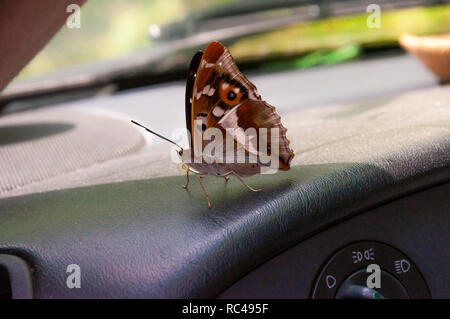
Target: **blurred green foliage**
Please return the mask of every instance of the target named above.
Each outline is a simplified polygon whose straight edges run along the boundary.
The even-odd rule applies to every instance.
[[[251,36],[236,42],[230,49],[234,55],[242,60],[252,60],[259,57],[282,56],[293,56],[312,51],[324,49],[337,49],[342,47],[354,45],[372,47],[396,44],[399,36],[404,33],[419,35],[440,34],[450,32],[450,6],[437,6],[433,7],[416,7],[398,10],[381,12],[381,29],[372,29],[367,27],[367,19],[370,14],[364,14],[345,17],[337,17],[316,21],[303,22],[278,30],[264,34]]]
[[[295,56],[318,50],[316,54],[311,55],[292,64],[292,68],[302,68],[322,63],[336,63],[358,54],[360,46],[366,46],[395,43],[400,33],[427,34],[450,32],[450,6],[438,6],[440,7],[418,8],[382,12],[381,29],[369,29],[366,24],[367,14],[345,17],[328,18],[324,20],[299,23],[273,32],[248,37],[240,40],[230,47],[234,57],[240,61],[269,56]],[[208,7],[233,2],[237,0],[196,0],[190,1],[173,0],[89,0],[81,10],[81,29],[70,29],[65,26],[21,73],[20,78],[54,70],[79,63],[125,55],[137,50],[151,46],[148,35],[148,27],[152,24],[164,24],[181,18],[192,10],[200,10]]]
[[[334,50],[324,49],[320,49],[299,58],[294,59],[282,60],[274,62],[268,62],[264,67],[265,71],[281,70],[286,69],[303,69],[319,65],[328,65],[340,63],[358,57],[361,51],[360,45],[348,45]]]
[[[69,29],[65,25],[47,45],[31,62],[22,72],[21,77],[55,70],[62,67],[83,62],[125,55],[132,52],[149,46],[148,27],[152,24],[166,23],[181,18],[187,6],[185,1],[179,0],[88,0],[81,10],[81,29]]]

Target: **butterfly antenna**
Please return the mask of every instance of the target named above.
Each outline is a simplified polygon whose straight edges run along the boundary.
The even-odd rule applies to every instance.
[[[185,150],[179,145],[173,141],[151,130],[137,122],[133,120],[131,120],[132,123],[143,128],[150,133],[151,133],[175,145],[181,149],[183,151]]]

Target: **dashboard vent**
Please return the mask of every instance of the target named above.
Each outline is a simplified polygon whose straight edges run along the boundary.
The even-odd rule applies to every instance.
[[[33,297],[32,280],[29,268],[26,262],[19,257],[7,254],[0,254],[0,299],[30,299]]]
[[[9,274],[6,268],[0,265],[0,299],[11,299],[12,296],[11,285]]]

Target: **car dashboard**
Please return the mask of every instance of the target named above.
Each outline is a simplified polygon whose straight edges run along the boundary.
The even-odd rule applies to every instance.
[[[128,120],[135,119],[170,137],[174,129],[184,127],[183,83],[171,83],[109,96],[56,105],[4,115],[0,122],[1,183],[0,194],[0,293],[15,298],[363,298],[368,291],[360,290],[370,265],[378,266],[385,286],[380,290],[384,298],[450,298],[448,286],[450,186],[450,86],[438,84],[417,61],[408,56],[394,56],[365,61],[350,62],[337,66],[250,76],[266,100],[277,107],[296,155],[289,171],[251,177],[246,182],[264,191],[257,193],[248,192],[237,180],[205,179],[213,209],[208,209],[200,186],[193,182],[188,192],[180,187],[186,179],[171,160],[173,148],[136,129]],[[69,265],[77,265],[81,271],[81,289],[70,288],[67,283]]]

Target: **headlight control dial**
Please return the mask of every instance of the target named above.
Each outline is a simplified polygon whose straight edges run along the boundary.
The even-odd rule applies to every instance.
[[[354,299],[374,299],[393,298],[398,299],[413,298],[431,298],[429,290],[419,270],[409,258],[401,252],[389,245],[373,241],[361,241],[350,245],[340,250],[331,257],[321,271],[315,282],[312,293],[312,298],[319,299],[347,298]]]

